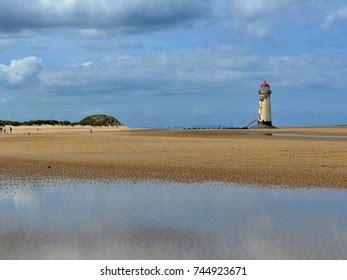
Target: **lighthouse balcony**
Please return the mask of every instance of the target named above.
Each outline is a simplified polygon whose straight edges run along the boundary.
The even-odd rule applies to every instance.
[[[271,90],[267,89],[269,88],[263,88],[265,89],[261,89],[257,92],[259,92],[259,94],[271,94],[272,93]]]

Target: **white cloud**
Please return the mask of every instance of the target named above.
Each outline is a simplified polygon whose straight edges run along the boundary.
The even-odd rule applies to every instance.
[[[94,62],[90,61],[86,61],[88,62],[84,62],[80,64],[70,64],[63,66],[67,68],[73,67],[72,68],[88,67],[94,64]]]
[[[42,63],[40,59],[32,56],[33,57],[27,57],[20,59],[16,60],[12,60],[10,65],[0,64],[0,85],[4,86],[19,85],[26,83],[30,83],[37,80],[38,76],[42,69]]]
[[[269,22],[258,20],[260,21],[252,21],[247,24],[245,28],[246,32],[257,37],[258,38],[263,38],[267,36],[270,32],[270,24],[267,23]]]
[[[232,13],[234,17],[234,25],[239,29],[246,32],[251,35],[260,38],[266,37],[270,32],[274,24],[274,21],[278,20],[278,14],[286,10],[293,4],[294,4],[294,0],[235,0],[231,2],[232,8]]]
[[[2,50],[6,50],[14,46],[17,42],[17,40],[12,38],[0,38],[0,51]]]
[[[323,24],[323,28],[326,29],[330,29],[337,21],[346,20],[347,22],[347,6],[342,6],[344,7],[339,7],[339,8],[329,13],[326,17]]]
[[[239,14],[244,17],[252,18],[267,17],[273,13],[280,10],[287,8],[292,2],[293,4],[293,0],[235,0],[232,2],[234,7]]]
[[[265,57],[248,53],[225,45],[217,45],[212,47],[198,48],[193,48],[169,52],[155,52],[147,54],[110,57],[92,62],[88,61],[78,64],[69,64],[57,69],[42,69],[42,61],[36,57],[28,57],[13,61],[8,65],[0,64],[0,85],[4,87],[27,85],[35,81],[39,80],[46,91],[62,95],[72,94],[77,95],[105,93],[119,95],[178,94],[195,94],[203,92],[216,94],[221,91],[242,91],[252,85],[256,85],[264,79],[268,79],[277,86],[283,88],[301,88],[324,85],[346,86],[345,76],[347,76],[347,58],[343,57],[319,56],[307,54],[292,56],[285,55]]]
[[[323,85],[328,86],[347,86],[345,78],[347,74],[347,57],[318,56],[314,55],[305,54],[303,55],[270,57],[265,66],[266,70],[279,86],[284,87],[300,88],[305,87],[318,87]]]
[[[106,36],[107,34],[107,32],[106,31],[101,29],[90,28],[88,29],[82,29],[80,32],[80,34],[84,37],[94,38],[99,37]]]

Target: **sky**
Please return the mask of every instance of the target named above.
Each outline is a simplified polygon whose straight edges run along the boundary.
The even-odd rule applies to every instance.
[[[269,81],[273,93],[271,97],[273,123],[278,126],[347,124],[347,2],[341,0],[61,0],[0,0],[0,119],[11,120],[51,119],[77,121],[88,115],[101,113],[115,116],[126,125],[136,127],[172,127],[206,125],[244,126],[256,118],[258,107],[258,89],[263,80]]]

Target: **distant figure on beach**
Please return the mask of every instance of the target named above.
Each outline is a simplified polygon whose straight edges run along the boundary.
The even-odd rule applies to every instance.
[[[92,130],[92,129],[90,129],[90,133],[94,132]]]
[[[9,127],[10,132],[12,135],[12,129],[13,131],[12,127]]]
[[[6,134],[6,128],[4,128],[4,134]]]

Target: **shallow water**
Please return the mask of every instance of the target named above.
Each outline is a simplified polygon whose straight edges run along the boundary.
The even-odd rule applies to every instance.
[[[347,259],[347,191],[332,189],[294,189],[257,187],[218,183],[194,183],[113,181],[82,181],[61,179],[35,182],[0,180],[0,259]]]
[[[272,136],[292,137],[312,138],[319,138],[336,139],[347,139],[347,136],[345,135],[328,135],[314,134],[310,134],[292,133],[271,133]]]

